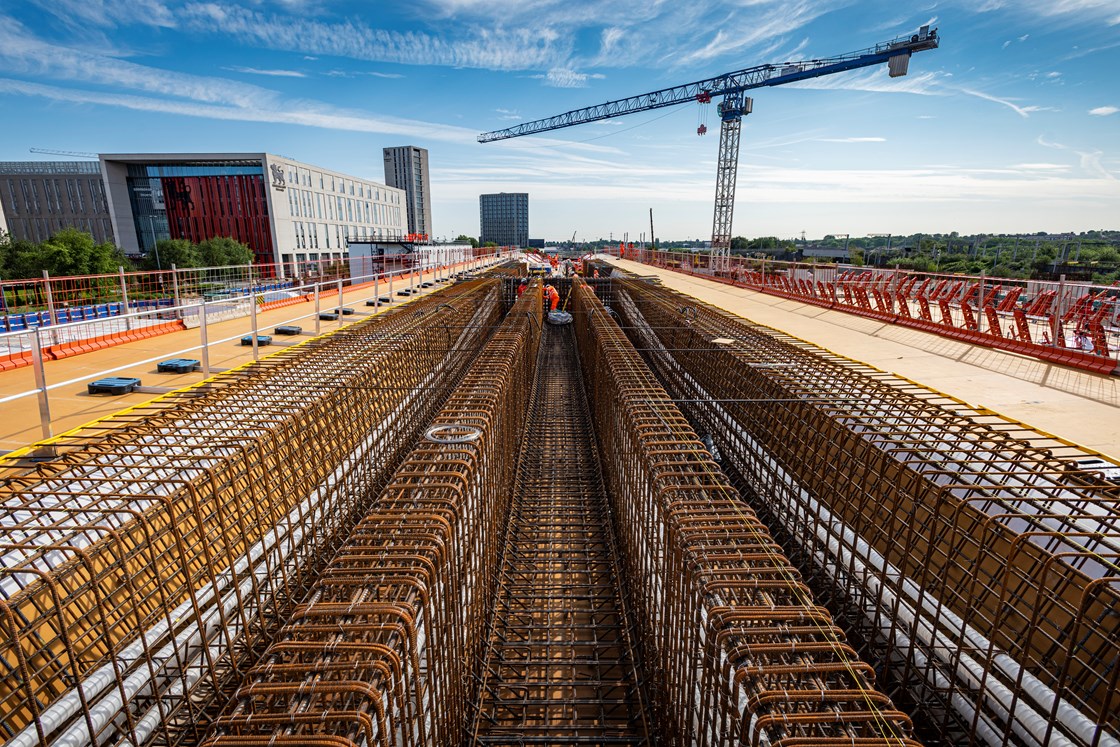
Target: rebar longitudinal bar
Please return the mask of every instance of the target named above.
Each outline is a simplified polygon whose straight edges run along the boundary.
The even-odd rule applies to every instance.
[[[415,447],[256,665],[250,671],[204,745],[226,745],[453,745],[463,737],[473,690],[472,670],[486,640],[486,618],[493,601],[501,537],[501,524],[508,512],[518,443],[527,406],[542,322],[541,288],[537,283],[516,303],[426,431],[425,439]]]
[[[906,706],[915,708],[929,736],[950,743],[1116,745],[1120,718],[1120,488],[1055,457],[1055,451],[1075,458],[1077,451],[1045,435],[718,310],[681,295],[637,281],[621,281],[619,310],[629,333],[669,389],[707,433],[724,461],[756,496],[756,504],[814,584],[825,595],[863,653],[881,665],[888,691]]]
[[[578,281],[573,291],[575,320],[584,375],[600,440],[610,499],[619,532],[627,586],[641,636],[641,647],[664,743],[674,745],[913,745],[910,722],[874,684],[873,672],[849,647],[827,611],[813,603],[810,592],[753,512],[740,500],[695,433],[590,289]]]
[[[56,440],[52,460],[30,465],[9,459],[0,466],[0,731],[9,744],[178,743],[200,739],[213,709],[229,696],[222,690],[238,680],[306,588],[310,579],[388,476],[499,318],[501,303],[495,280],[463,285],[94,424]]]
[[[541,347],[501,557],[499,582],[475,714],[466,743],[472,745],[651,744],[654,737],[632,641],[631,621],[624,606],[614,533],[598,462],[595,439],[580,377],[571,327],[547,327]]]

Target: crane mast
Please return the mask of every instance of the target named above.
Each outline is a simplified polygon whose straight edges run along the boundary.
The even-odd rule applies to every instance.
[[[753,100],[744,94],[748,90],[782,85],[884,63],[888,63],[890,78],[907,75],[910,56],[916,52],[939,47],[938,29],[924,26],[916,34],[887,41],[866,49],[833,57],[803,61],[761,65],[686,84],[579,109],[479,135],[478,141],[483,143],[540,133],[629,114],[692,102],[706,103],[716,96],[724,97],[719,106],[721,128],[712,234],[712,254],[717,269],[725,265],[730,249],[742,117],[752,112]]]

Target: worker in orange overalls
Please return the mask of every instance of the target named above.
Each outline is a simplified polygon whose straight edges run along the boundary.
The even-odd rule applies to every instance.
[[[519,300],[527,288],[527,279],[523,278],[520,282],[517,291],[517,296]]]
[[[550,306],[549,311],[556,311],[560,300],[560,296],[556,288],[551,285],[545,285],[545,291],[546,299]]]

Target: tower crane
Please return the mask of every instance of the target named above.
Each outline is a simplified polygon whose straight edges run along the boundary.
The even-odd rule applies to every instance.
[[[46,149],[33,147],[28,150],[33,153],[54,155],[58,155],[83,158],[97,159],[98,155],[94,153],[80,152],[62,150]]]
[[[479,135],[477,141],[484,143],[539,133],[690,102],[708,103],[715,97],[723,97],[718,109],[721,127],[712,235],[712,251],[717,267],[724,265],[729,257],[740,139],[741,119],[752,111],[754,101],[744,93],[755,88],[772,87],[884,63],[888,64],[890,78],[907,75],[910,56],[916,52],[937,48],[939,44],[938,30],[927,25],[911,36],[900,37],[862,50],[829,58],[761,65],[686,84],[570,111],[554,116]]]

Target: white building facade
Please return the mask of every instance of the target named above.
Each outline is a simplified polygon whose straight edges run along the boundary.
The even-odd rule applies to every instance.
[[[344,260],[347,256],[347,239],[361,237],[400,241],[408,231],[404,191],[380,183],[268,153],[206,154],[103,154],[100,158],[115,235],[125,254],[140,255],[150,253],[157,239],[180,238],[197,241],[227,235],[250,246],[256,263],[276,266],[270,274],[288,275],[304,263],[326,260]]]

